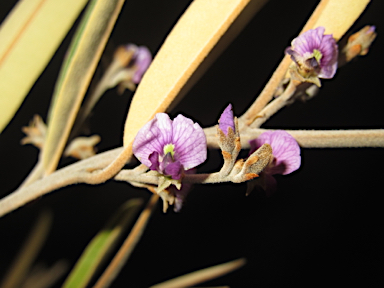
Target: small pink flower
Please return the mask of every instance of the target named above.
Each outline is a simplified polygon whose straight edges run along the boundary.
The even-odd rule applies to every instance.
[[[144,126],[140,130],[136,136],[133,145],[133,153],[141,162],[152,170],[155,170],[164,175],[172,177],[174,179],[179,180],[183,172],[197,166],[205,161],[207,157],[207,150],[206,137],[202,128],[196,123],[180,114],[172,121],[166,113],[158,113],[155,117]]]
[[[267,192],[273,192],[276,188],[276,181],[272,175],[279,174],[286,175],[291,173],[295,171],[300,167],[301,163],[300,148],[297,142],[290,134],[285,131],[281,130],[274,131],[268,131],[263,133],[256,139],[250,141],[251,148],[250,155],[257,149],[266,143],[270,144],[272,148],[272,153],[274,157],[273,161],[265,168],[261,174],[264,178],[266,188]]]
[[[290,55],[292,60],[296,63],[299,73],[305,77],[316,76],[320,78],[329,79],[333,77],[337,69],[338,51],[338,47],[335,40],[332,35],[324,35],[325,27],[317,27],[317,28],[306,31],[291,42],[291,47],[288,47],[285,51],[286,54]]]

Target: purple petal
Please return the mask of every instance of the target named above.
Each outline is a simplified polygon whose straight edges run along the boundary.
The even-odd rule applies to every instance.
[[[173,121],[173,131],[172,142],[175,146],[175,160],[178,160],[183,166],[186,171],[197,166],[205,161],[207,157],[207,150],[206,137],[204,132],[202,128],[196,123],[180,114]]]
[[[305,65],[313,68],[317,73],[319,78],[331,79],[335,74],[337,69],[338,51],[338,47],[335,40],[332,35],[324,35],[325,27],[317,27],[317,28],[309,30],[299,36],[292,41],[292,46],[287,48],[285,51],[286,54],[290,55],[292,60],[301,66],[304,63],[308,63]],[[315,50],[319,50],[321,54],[320,65],[319,69],[317,62],[311,63],[306,60],[313,59]]]
[[[367,34],[374,33],[376,28],[377,27],[373,25],[371,26],[370,27],[366,32]]]
[[[172,177],[172,178],[176,180],[180,179],[183,168],[180,162],[178,161],[174,161],[176,162],[171,162],[167,164],[164,170],[164,175],[168,175]]]
[[[226,135],[228,135],[228,130],[229,126],[235,133],[235,128],[234,117],[233,113],[232,106],[230,103],[223,112],[220,117],[219,122],[219,127],[222,132]]]
[[[174,210],[175,212],[179,212],[181,209],[185,201],[185,199],[189,193],[192,188],[192,184],[190,183],[182,183],[181,189],[179,190],[178,190],[173,186],[170,187],[170,189],[175,196]],[[196,173],[196,169],[191,169],[187,171],[185,171],[185,174],[194,174]]]
[[[324,27],[317,27],[316,29],[312,29],[305,32],[293,40],[292,43],[293,50],[297,51],[300,54],[304,57],[308,55],[312,55],[314,49],[319,49],[323,36],[325,29]]]
[[[152,59],[152,57],[151,53],[148,48],[144,46],[139,46],[135,54],[133,61],[134,61],[134,65],[137,67],[132,79],[133,82],[137,84],[140,82],[143,75],[146,71],[151,63]]]
[[[150,121],[140,129],[134,140],[133,145],[133,153],[142,163],[148,167],[151,167],[152,163],[149,159],[150,156],[153,152],[157,152],[160,156],[164,154],[163,147],[168,144],[172,143],[172,122],[167,114],[163,113],[157,113],[155,118]]]
[[[321,70],[318,76],[321,78],[328,79],[332,78],[335,74],[337,69],[338,51],[338,47],[335,40],[332,35],[324,35],[323,40],[319,49],[323,56],[320,61],[321,66]]]
[[[154,153],[153,151],[153,153],[149,155],[148,159],[151,163],[152,164],[148,167],[152,170],[158,170],[159,168],[159,153],[155,151]]]
[[[285,175],[291,173],[299,168],[301,164],[300,148],[298,144],[294,138],[288,133],[282,130],[278,130],[274,131],[268,131],[261,134],[257,139],[250,141],[251,147],[251,154],[258,148],[262,146],[262,144],[267,143],[271,145],[275,161],[273,166],[268,167],[267,171],[270,175],[277,174],[281,174]]]

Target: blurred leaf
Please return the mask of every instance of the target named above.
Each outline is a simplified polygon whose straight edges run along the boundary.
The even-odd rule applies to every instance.
[[[133,199],[126,202],[119,210],[102,230],[92,239],[75,265],[75,266],[66,280],[63,287],[86,287],[91,278],[94,274],[99,266],[116,244],[123,232],[133,221],[143,201],[140,199]]]
[[[24,280],[32,264],[35,260],[43,245],[47,237],[50,228],[52,223],[52,214],[47,212],[43,212],[36,221],[35,226],[31,230],[30,234],[23,245],[9,270],[4,279],[0,285],[0,287],[7,288],[18,287]]]
[[[328,0],[326,4],[324,9],[314,25],[313,28],[320,26],[324,26],[326,28],[325,33],[328,34],[333,34],[333,37],[338,40],[341,38],[360,16],[370,1],[371,0]]]
[[[128,259],[136,245],[139,241],[144,231],[150,217],[154,209],[159,198],[159,194],[153,194],[149,200],[146,206],[141,213],[131,231],[112,260],[101,276],[97,281],[93,287],[96,288],[102,288],[109,287],[112,282],[116,277],[119,273]]]
[[[0,133],[11,119],[36,80],[45,68],[51,58],[88,0],[20,0],[5,20],[0,27],[0,106],[1,110],[0,117]]]
[[[66,260],[60,260],[55,263],[49,266],[48,267],[40,263],[36,264],[31,270],[28,274],[27,278],[23,282],[23,284],[19,287],[24,288],[48,288],[53,286],[61,277],[67,273],[69,266]]]
[[[226,32],[245,7],[248,7],[249,0],[194,0],[171,31],[139,85],[133,98],[131,104],[125,125],[124,138],[124,147],[129,147],[140,128],[153,118],[156,113],[165,111],[169,106],[199,66],[208,55],[220,39]],[[258,2],[264,3],[264,0]]]
[[[64,148],[75,118],[94,72],[116,20],[125,0],[111,0],[107,1],[99,0],[92,0],[89,5],[69,49],[68,57],[64,63],[56,86],[49,119],[46,141],[42,153],[42,158],[46,174],[52,173],[56,168],[59,160]]]
[[[233,261],[211,267],[196,271],[161,283],[151,286],[151,288],[180,288],[187,287],[211,280],[229,273],[243,266],[246,262],[244,258],[242,258]]]

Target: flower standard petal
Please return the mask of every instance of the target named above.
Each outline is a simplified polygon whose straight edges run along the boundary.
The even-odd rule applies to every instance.
[[[148,159],[153,152],[157,152],[159,156],[164,154],[163,149],[165,145],[171,143],[172,137],[172,122],[167,114],[163,113],[157,113],[155,118],[150,121],[140,129],[134,140],[133,145],[133,153],[142,163],[148,167],[152,167],[152,162]]]
[[[187,118],[182,115],[178,115],[173,121],[173,131],[172,142],[175,146],[175,160],[178,160],[183,166],[185,170],[188,170],[195,167],[199,165],[205,161],[207,157],[207,150],[206,137],[204,132],[200,125]]]
[[[335,40],[333,39],[332,35],[324,35],[323,40],[319,49],[323,56],[322,57],[320,61],[320,65],[322,68],[318,76],[321,78],[328,79],[333,78],[336,72],[338,63],[337,61],[338,59],[338,47]]]
[[[307,31],[296,38],[292,41],[292,49],[294,50],[303,56],[310,55],[312,54],[314,49],[318,49],[320,47],[322,40],[323,35],[325,30],[324,27],[317,27],[316,29],[312,29]]]

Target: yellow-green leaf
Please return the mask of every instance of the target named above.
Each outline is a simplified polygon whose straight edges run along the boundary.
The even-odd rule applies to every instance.
[[[0,27],[0,133],[11,119],[36,80],[45,68],[51,58],[88,0],[20,0]]]
[[[89,5],[70,47],[68,61],[64,63],[61,74],[58,81],[52,108],[51,108],[46,139],[42,153],[42,157],[45,173],[50,174],[55,170],[65,146],[68,137],[81,103],[86,92],[89,84],[113,27],[124,2],[124,0],[111,0],[107,1],[99,0],[92,0]]]
[[[325,27],[325,34],[333,34],[333,37],[338,40],[341,38],[360,16],[370,1],[371,0],[328,0],[323,11],[315,23],[313,28],[320,26]]]
[[[125,125],[124,138],[124,146],[129,147],[138,131],[143,125],[153,118],[156,113],[165,111],[169,106],[188,80],[196,70],[208,54],[247,5],[250,0],[195,0],[188,8],[179,20],[165,41],[148,70],[145,74],[133,98],[129,111]]]
[[[126,228],[131,224],[143,201],[140,199],[133,199],[126,202],[101,231],[92,239],[75,265],[75,266],[64,283],[63,287],[86,287],[98,267],[115,245]]]

